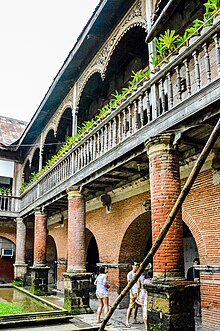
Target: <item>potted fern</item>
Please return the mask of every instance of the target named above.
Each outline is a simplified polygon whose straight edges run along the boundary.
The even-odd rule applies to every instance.
[[[208,0],[204,5],[206,9],[206,11],[204,15],[204,18],[207,20],[214,16],[213,23],[213,24],[217,24],[219,22],[220,18],[220,0]]]

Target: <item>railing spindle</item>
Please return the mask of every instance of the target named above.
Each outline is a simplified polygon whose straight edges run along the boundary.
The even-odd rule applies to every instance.
[[[218,74],[220,77],[220,50],[219,39],[217,34],[216,33],[213,37],[215,44],[216,55],[216,59],[218,70]]]
[[[165,113],[165,97],[164,86],[164,82],[162,78],[160,81],[161,100],[162,112],[163,113]]]
[[[195,75],[195,80],[197,85],[197,89],[199,90],[201,86],[200,71],[198,57],[197,51],[194,51],[192,55],[194,59]]]
[[[149,90],[147,89],[145,93],[146,99],[146,105],[147,119],[147,123],[148,123],[150,122],[152,117],[151,116],[150,100],[149,95]]]
[[[211,73],[210,60],[208,50],[207,43],[204,43],[202,46],[204,50],[205,54],[205,65],[207,77],[208,84],[209,83],[211,82]]]
[[[173,87],[171,78],[171,74],[169,71],[167,75],[168,91],[168,108],[169,110],[173,108]]]
[[[139,105],[140,121],[140,127],[142,128],[144,125],[144,119],[143,104],[143,97],[142,93],[139,97]]]
[[[189,97],[191,94],[191,85],[190,74],[188,62],[188,59],[184,59],[183,64],[184,62],[186,73],[186,83],[188,95]]]
[[[177,84],[176,82],[177,87],[178,97],[179,101],[182,101],[181,85],[181,81],[179,69],[179,66],[177,66],[175,67],[177,79]]]
[[[134,131],[135,133],[138,129],[138,113],[137,100],[134,100],[133,105],[134,103]]]
[[[126,139],[127,133],[127,124],[126,113],[126,109],[124,109],[123,112],[123,139]]]

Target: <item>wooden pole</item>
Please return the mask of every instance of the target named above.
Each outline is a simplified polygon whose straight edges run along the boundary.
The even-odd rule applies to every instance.
[[[160,246],[181,207],[197,177],[204,163],[212,148],[220,134],[220,119],[219,119],[210,136],[207,142],[195,164],[188,178],[167,219],[164,225],[161,230],[159,235],[149,252],[141,264],[138,270],[133,278],[122,291],[112,306],[107,315],[105,319],[100,326],[99,331],[104,331],[105,326],[120,302],[126,295],[139,278],[145,269],[149,262],[150,262]]]

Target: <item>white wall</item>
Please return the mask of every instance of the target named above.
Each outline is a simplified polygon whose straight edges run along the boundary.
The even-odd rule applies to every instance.
[[[189,266],[190,268],[193,264],[193,259],[199,257],[197,248],[196,243],[193,237],[186,237],[188,238],[184,238],[184,261],[185,277],[186,277]]]
[[[14,163],[15,162],[11,161],[0,160],[0,177],[6,177],[13,178],[14,172]]]

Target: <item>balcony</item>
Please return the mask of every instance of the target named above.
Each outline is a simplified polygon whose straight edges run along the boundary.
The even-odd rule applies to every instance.
[[[1,219],[8,218],[13,218],[18,217],[19,206],[20,200],[18,197],[16,197],[9,193],[0,193],[0,215]]]
[[[170,58],[167,63],[163,63],[159,70],[153,74],[150,79],[145,81],[105,118],[94,127],[57,162],[52,166],[33,183],[29,186],[21,196],[21,217],[30,213],[38,206],[48,206],[60,202],[59,208],[67,205],[66,188],[72,185],[80,185],[86,190],[88,199],[97,196],[132,180],[148,176],[148,163],[144,144],[146,140],[160,133],[170,131],[185,138],[181,140],[180,149],[183,158],[185,153],[191,149],[195,140],[203,145],[207,139],[219,114],[220,80],[220,50],[219,39],[220,21],[206,30],[201,31],[201,35],[194,40],[190,40],[189,46],[179,50],[178,54]]]

